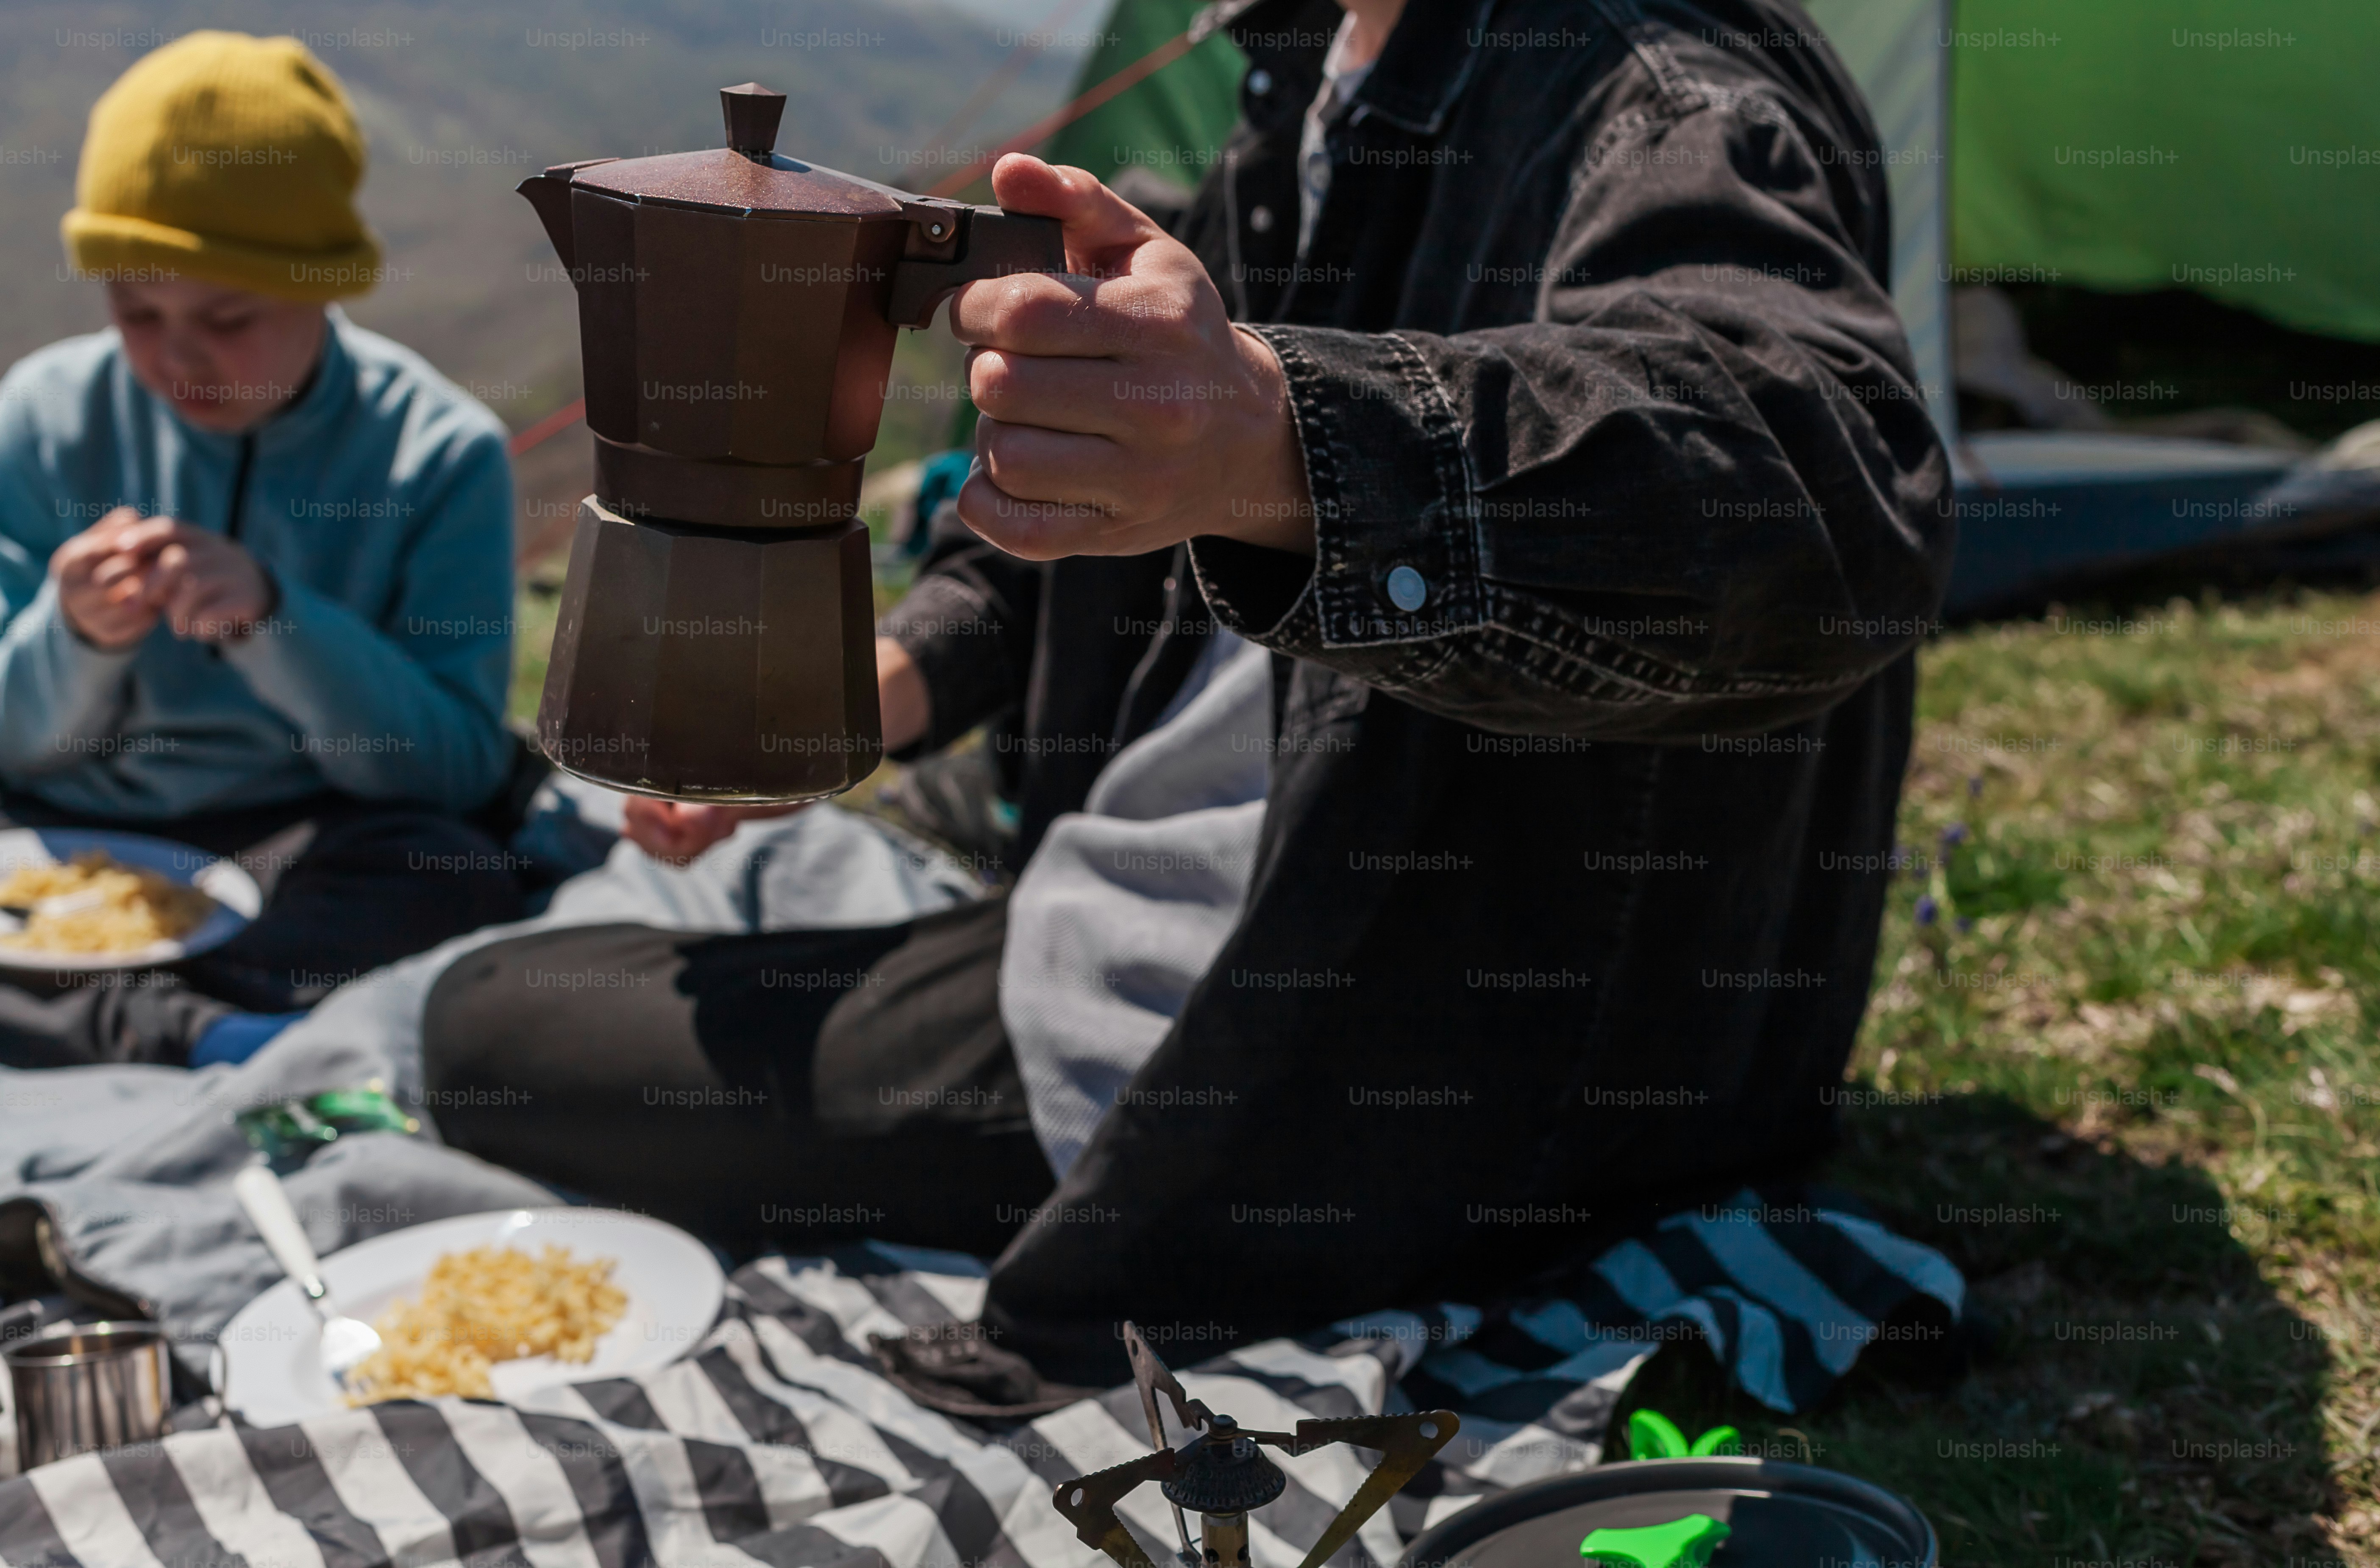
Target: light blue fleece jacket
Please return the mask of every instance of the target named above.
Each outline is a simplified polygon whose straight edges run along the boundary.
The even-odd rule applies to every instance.
[[[0,383],[0,784],[70,811],[136,822],[289,801],[328,788],[361,799],[468,811],[492,795],[509,762],[503,715],[510,671],[512,501],[504,428],[492,414],[404,346],[355,326],[334,308],[320,369],[298,402],[244,436],[196,430],[137,384],[114,331],[62,341],[20,360]],[[45,567],[54,549],[121,503],[223,533],[238,509],[240,541],[272,571],[282,597],[272,620],[246,640],[216,650],[158,627],[134,647],[111,653],[86,643],[65,622]],[[241,483],[243,444],[253,448]]]

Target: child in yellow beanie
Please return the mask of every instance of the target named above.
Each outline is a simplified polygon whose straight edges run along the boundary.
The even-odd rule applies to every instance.
[[[410,350],[355,326],[332,303],[384,278],[379,247],[355,209],[366,147],[344,87],[298,40],[205,30],[141,58],[95,104],[63,235],[73,267],[105,288],[113,328],[30,355],[0,380],[0,826],[80,826],[140,830],[224,854],[271,840],[263,913],[228,944],[147,983],[42,999],[0,985],[0,1065],[208,1058],[199,1041],[232,1007],[276,1012],[309,1004],[340,982],[520,909],[502,850],[460,818],[489,802],[517,752],[502,721],[510,668],[511,492],[503,427]]]

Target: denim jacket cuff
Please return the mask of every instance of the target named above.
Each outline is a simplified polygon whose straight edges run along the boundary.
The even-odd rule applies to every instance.
[[[1290,652],[1321,645],[1315,605],[1313,563],[1301,556],[1215,536],[1195,537],[1189,541],[1192,573],[1220,625],[1248,640]]]
[[[1196,540],[1193,560],[1217,612],[1235,630],[1285,652],[1305,652],[1414,643],[1466,632],[1485,623],[1476,518],[1459,419],[1421,352],[1401,336],[1317,328],[1266,326],[1247,328],[1274,349],[1286,377],[1314,509],[1317,554],[1299,594],[1285,596],[1278,552],[1228,547],[1228,540]]]

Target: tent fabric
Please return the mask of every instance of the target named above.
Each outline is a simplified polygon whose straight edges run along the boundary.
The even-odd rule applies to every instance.
[[[2380,96],[2371,89],[2371,62],[2380,46],[2380,9],[2366,0],[1961,0],[1954,30],[1955,274],[1960,282],[2058,282],[2116,292],[2188,288],[2302,331],[2380,342],[2380,290],[2371,262],[2380,245]]]
[[[1246,67],[1245,56],[1220,31],[1141,81],[1056,132],[1038,152],[1050,163],[1083,168],[1111,186],[1128,170],[1137,170],[1186,193],[1200,181],[1238,118],[1239,87]],[[1185,30],[1204,6],[1200,0],[1115,0],[1075,82],[1070,98],[1096,88]],[[978,410],[964,400],[955,408],[948,440],[953,448],[972,447]],[[988,189],[980,184],[963,199],[988,201]],[[1137,194],[1125,181],[1127,198]]]
[[[1895,203],[1895,285],[1919,368],[1947,434],[1951,412],[1947,286],[1955,282],[2063,282],[2120,292],[2185,287],[2306,332],[2380,342],[2380,295],[2367,259],[2380,249],[2380,100],[2362,79],[2380,36],[2380,9],[2360,0],[2306,0],[2279,10],[2258,0],[2114,0],[2082,7],[2058,0],[1809,0],[1808,10],[1871,100]],[[1184,187],[1196,182],[1235,118],[1243,57],[1220,35],[1058,135],[1051,154],[1109,178],[1135,163]],[[1077,88],[1103,80],[1188,24],[1195,0],[1118,0]]]
[[[1893,227],[1891,291],[1910,340],[1918,386],[1945,440],[1956,439],[1947,244],[1949,188],[1946,139],[1949,61],[1947,42],[1949,0],[1810,0],[1807,8],[1869,102],[1888,185]]]
[[[1947,439],[1954,433],[1945,235],[1947,225],[1946,122],[1948,0],[1810,0],[1809,11],[1869,99],[1876,117],[1894,213],[1892,292],[1909,330],[1920,385]],[[1058,134],[1047,154],[1055,162],[1082,167],[1110,182],[1135,166],[1187,189],[1200,179],[1235,122],[1245,58],[1220,33]],[[1117,0],[1075,88],[1077,93],[1102,82],[1187,27],[1201,6],[1194,0]]]
[[[1081,167],[1111,184],[1122,170],[1136,165],[1184,189],[1195,187],[1225,142],[1238,116],[1238,94],[1246,59],[1224,34],[1220,31],[1174,62],[1058,132],[1046,154],[1052,162]],[[1184,31],[1204,6],[1197,0],[1117,0],[1075,86],[1076,94],[1099,84]]]

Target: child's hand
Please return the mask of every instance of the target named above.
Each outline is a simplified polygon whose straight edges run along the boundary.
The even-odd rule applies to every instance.
[[[730,836],[743,821],[786,815],[803,809],[811,802],[746,806],[691,803],[640,796],[628,799],[624,811],[624,835],[653,858],[673,864],[685,864]]]
[[[179,637],[212,643],[233,642],[248,635],[273,609],[274,588],[260,561],[236,541],[168,517],[145,517],[130,507],[121,507],[59,547],[51,559],[50,571],[57,582],[62,610],[71,627],[87,641],[103,648],[119,649],[138,643],[163,619]]]
[[[277,595],[261,562],[239,544],[225,536],[176,523],[155,553],[151,595],[177,637],[217,644],[245,639],[272,612]]]
[[[146,637],[160,619],[160,607],[151,598],[149,576],[156,551],[171,533],[171,520],[148,519],[131,506],[115,508],[96,523],[60,546],[50,558],[49,573],[55,582],[62,613],[71,629],[87,643],[110,650],[126,648]]]

